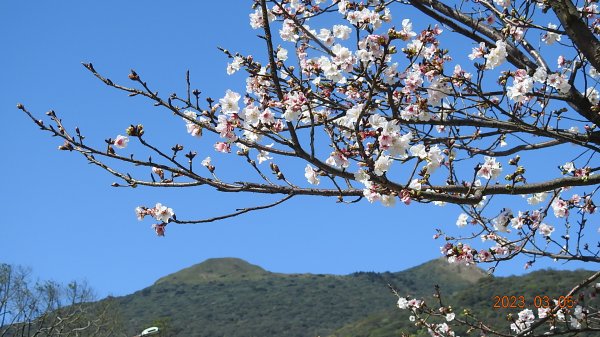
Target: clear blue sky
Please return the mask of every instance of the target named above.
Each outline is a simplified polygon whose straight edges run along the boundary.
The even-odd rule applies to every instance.
[[[349,206],[336,204],[334,199],[299,198],[278,208],[212,224],[168,227],[165,239],[156,237],[147,221],[137,222],[133,210],[137,205],[161,202],[174,208],[179,217],[220,215],[237,207],[257,205],[256,198],[225,195],[201,188],[190,190],[117,189],[110,187],[113,177],[86,162],[81,156],[55,150],[60,142],[39,131],[15,106],[18,101],[40,116],[49,109],[56,110],[70,128],[79,126],[90,142],[101,144],[103,139],[121,134],[128,124],[143,122],[147,129],[147,138],[170,144],[189,141],[182,121],[140,99],[132,98],[103,85],[81,66],[80,61],[92,62],[98,70],[116,82],[128,83],[127,74],[132,67],[160,93],[183,92],[185,71],[189,68],[196,87],[214,98],[222,97],[227,88],[241,91],[244,85],[243,76],[226,76],[226,58],[216,47],[260,55],[262,43],[248,24],[249,6],[243,1],[107,1],[0,1],[0,70],[0,108],[3,118],[0,176],[3,180],[0,197],[3,213],[0,219],[0,262],[31,266],[38,277],[64,282],[85,279],[103,296],[127,294],[152,284],[157,278],[212,257],[240,257],[275,272],[350,273],[356,271],[398,271],[438,257],[441,243],[431,240],[435,227],[452,226],[460,210],[456,207],[410,206],[399,205],[390,209],[364,202]],[[522,273],[520,262],[500,269],[499,274]],[[218,157],[213,151],[198,155]]]

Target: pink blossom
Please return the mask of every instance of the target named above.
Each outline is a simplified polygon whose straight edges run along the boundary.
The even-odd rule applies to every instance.
[[[500,175],[500,174],[502,170],[500,163],[496,162],[495,158],[486,156],[485,158],[485,162],[478,171],[477,175],[487,179],[493,179]]]
[[[336,167],[346,168],[349,166],[349,162],[347,158],[344,154],[339,151],[335,151],[330,154],[330,155],[326,161],[326,164]]]
[[[226,139],[229,141],[236,141],[237,137],[234,132],[235,126],[238,122],[235,117],[229,118],[225,115],[218,115],[218,123],[215,129],[218,133],[219,132],[221,137]]]
[[[401,200],[405,205],[409,205],[411,202],[411,195],[409,190],[403,189],[405,190],[402,190],[400,195],[401,199]]]
[[[479,46],[472,49],[472,52],[468,56],[470,60],[473,60],[477,58],[483,57],[485,53],[486,47],[484,42],[480,42]]]
[[[259,119],[259,121],[262,123],[267,125],[275,123],[275,120],[274,115],[270,109],[268,108],[267,108],[260,114]]]
[[[224,153],[230,153],[231,151],[231,145],[228,143],[222,142],[219,142],[215,143],[214,147],[216,151]]]
[[[129,141],[129,138],[126,136],[120,135],[119,134],[113,142],[114,146],[120,149],[122,149],[126,147]]]
[[[542,235],[545,237],[549,237],[552,233],[554,231],[554,227],[543,223],[544,224],[539,225],[538,229],[541,235]]]
[[[409,308],[421,308],[422,304],[423,306],[423,302],[422,300],[412,299],[407,302]]]
[[[478,258],[480,262],[486,262],[491,260],[492,258],[492,254],[487,250],[480,250],[478,254]]]
[[[566,201],[559,198],[557,198],[552,202],[551,206],[556,217],[560,218],[568,216],[569,212],[568,208],[568,204]]]
[[[161,236],[161,237],[165,236],[165,232],[166,224],[162,223],[164,224],[153,224],[152,227],[155,231],[157,235],[157,236]]]

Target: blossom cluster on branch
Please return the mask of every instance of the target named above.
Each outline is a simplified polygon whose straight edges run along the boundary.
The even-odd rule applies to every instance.
[[[248,20],[251,28],[261,32],[266,52],[262,55],[245,55],[221,49],[229,61],[223,72],[229,75],[245,73],[245,92],[229,89],[216,99],[205,97],[192,87],[188,71],[186,93],[162,97],[134,70],[128,75],[134,86],[121,85],[100,74],[91,63],[83,64],[99,80],[132,96],[142,96],[182,119],[186,131],[198,142],[210,142],[216,156],[200,158],[192,146],[178,144],[163,150],[146,140],[144,125],[130,125],[125,134],[105,140],[106,148],[88,144],[78,129],[70,133],[53,111],[47,113],[53,123],[47,124],[19,105],[39,127],[65,140],[59,149],[80,152],[87,160],[123,180],[113,186],[189,187],[208,186],[219,191],[282,195],[277,202],[237,209],[230,214],[196,220],[177,219],[173,210],[159,203],[154,207],[137,207],[138,219],[148,215],[160,222],[152,227],[162,237],[167,225],[210,222],[276,206],[298,195],[335,197],[341,202],[365,201],[389,206],[419,202],[441,206],[452,203],[463,208],[456,222],[460,236],[439,228],[433,238],[445,240],[440,251],[451,263],[498,263],[520,255],[528,257],[527,269],[540,258],[600,263],[595,200],[600,178],[596,152],[600,150],[600,94],[597,88],[600,65],[600,20],[596,1],[424,0],[389,1],[311,0],[255,0]],[[227,179],[220,176],[219,162],[222,155],[239,156],[256,179]],[[515,333],[531,332],[535,316],[527,310],[513,322]],[[427,327],[433,336],[453,335],[446,324]],[[139,141],[146,153],[127,154],[128,142]],[[108,164],[113,160],[131,165],[131,171],[116,170]],[[588,308],[564,315],[574,317],[598,314]],[[402,17],[402,6],[411,7],[420,15]],[[573,329],[599,329],[588,323]],[[505,205],[506,196],[513,196],[510,205]],[[313,21],[325,23],[315,28]],[[140,178],[150,173],[151,179]]]

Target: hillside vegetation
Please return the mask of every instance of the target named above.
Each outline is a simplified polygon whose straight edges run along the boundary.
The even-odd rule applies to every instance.
[[[293,336],[376,337],[398,336],[403,333],[422,337],[411,324],[406,313],[396,308],[396,298],[390,288],[396,289],[399,294],[420,298],[430,298],[436,284],[440,285],[446,302],[461,308],[470,308],[477,316],[495,323],[500,327],[509,327],[505,319],[508,309],[492,310],[494,295],[557,296],[590,272],[583,271],[540,271],[521,277],[492,277],[476,267],[450,265],[446,261],[438,259],[404,271],[392,273],[359,272],[344,276],[320,274],[284,274],[272,273],[242,260],[233,258],[211,259],[162,278],[149,287],[130,295],[113,299],[118,305],[123,322],[132,336],[152,324],[162,327],[162,337],[178,336],[211,337]]]

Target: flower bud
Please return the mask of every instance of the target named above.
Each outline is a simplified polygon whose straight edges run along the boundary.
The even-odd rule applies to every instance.
[[[135,81],[139,81],[140,79],[137,73],[132,69],[129,75],[128,74],[129,79]]]
[[[65,141],[64,144],[58,147],[59,150],[65,150],[72,151],[74,149],[72,144],[67,141]]]

